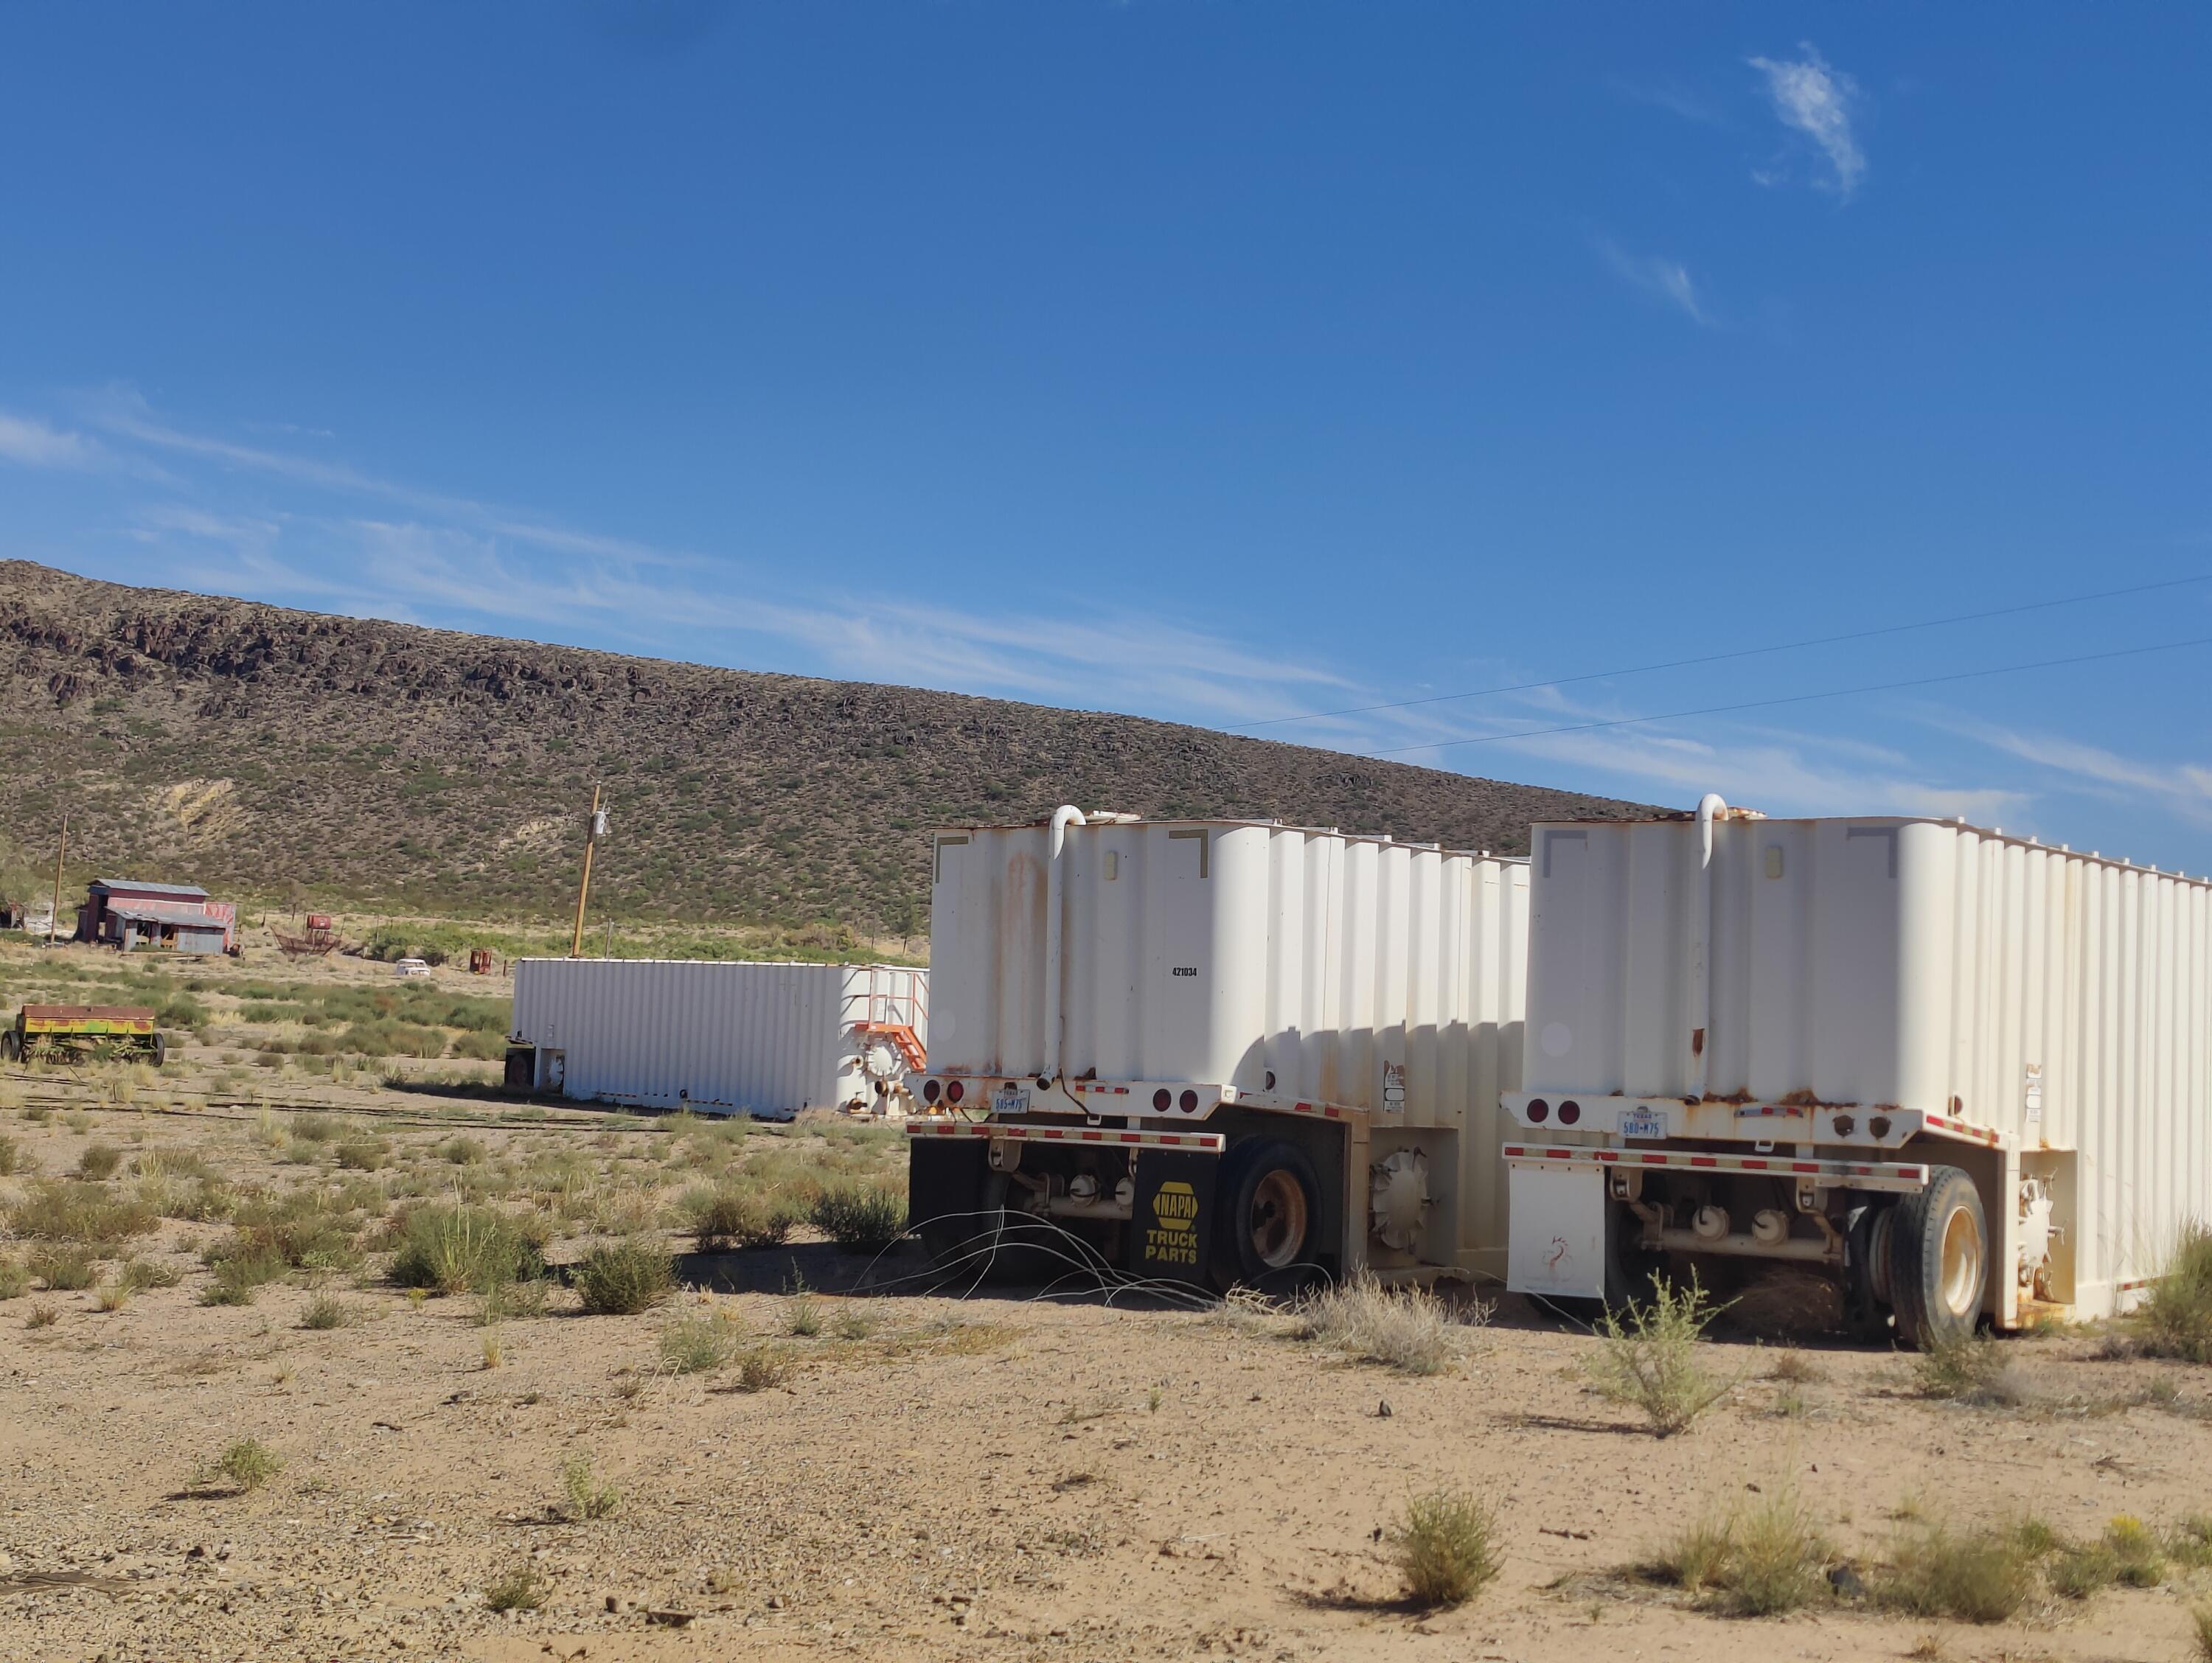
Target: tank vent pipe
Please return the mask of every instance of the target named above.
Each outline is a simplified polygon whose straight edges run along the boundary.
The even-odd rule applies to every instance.
[[[1084,812],[1073,805],[1061,805],[1052,815],[1048,830],[1043,1029],[1044,1059],[1038,1079],[1041,1089],[1057,1083],[1060,1076],[1063,1015],[1063,920],[1065,889],[1062,858],[1068,828],[1089,823]]]
[[[1695,1004],[1692,1015],[1692,1066],[1694,1096],[1703,1099],[1710,1083],[1712,1048],[1711,1017],[1713,998],[1712,884],[1711,867],[1715,820],[1728,814],[1727,804],[1717,792],[1706,792],[1695,809],[1700,843],[1697,913],[1693,924],[1693,959],[1692,979]]]

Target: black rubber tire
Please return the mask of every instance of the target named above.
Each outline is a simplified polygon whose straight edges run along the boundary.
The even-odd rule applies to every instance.
[[[1625,1204],[1608,1202],[1604,1306],[1620,1313],[1652,1302],[1656,1280],[1667,1271],[1665,1254],[1649,1252],[1636,1244],[1643,1225]]]
[[[1878,1298],[1874,1286],[1872,1264],[1878,1222],[1889,1210],[1886,1203],[1876,1202],[1860,1207],[1847,1233],[1844,1298],[1845,1330],[1860,1343],[1875,1343],[1887,1339],[1891,1332],[1891,1316],[1887,1307]]]
[[[1933,1166],[1927,1187],[1900,1199],[1890,1224],[1889,1289],[1899,1338],[1922,1350],[1971,1338],[1978,1325],[1990,1267],[1988,1228],[1979,1193],[1966,1172],[1950,1166]]]
[[[1216,1177],[1211,1273],[1218,1286],[1267,1284],[1271,1286],[1313,1263],[1321,1229],[1321,1200],[1318,1180],[1311,1161],[1298,1146],[1285,1140],[1254,1138],[1231,1146],[1223,1160]],[[1304,1196],[1303,1228],[1295,1228],[1286,1245],[1265,1257],[1253,1240],[1253,1225],[1268,1207],[1262,1193],[1285,1178],[1297,1185]]]
[[[21,1035],[13,1029],[0,1032],[0,1059],[10,1064],[19,1063],[22,1059],[22,1042]]]
[[[167,1036],[156,1032],[152,1037],[149,1055],[151,1065],[158,1069],[164,1065],[167,1053]]]

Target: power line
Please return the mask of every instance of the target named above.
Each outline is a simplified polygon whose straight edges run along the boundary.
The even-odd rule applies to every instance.
[[[1550,679],[1243,723],[1223,730],[1231,732],[1562,686],[1630,675],[1649,673],[1951,626],[2110,598],[2122,598],[2212,581],[2211,573],[1922,621],[1885,626],[1767,646],[1756,646]]]
[[[1358,753],[1380,757],[1430,750],[1438,750],[1599,730],[1808,702],[1873,693],[1898,690],[2035,670],[2056,668],[2212,645],[2211,636],[2157,644],[1793,695],[1778,696],[1655,714],[1603,720],[1465,738],[1435,741]]]

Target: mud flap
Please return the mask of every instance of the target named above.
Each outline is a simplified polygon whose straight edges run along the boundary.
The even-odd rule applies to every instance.
[[[1128,1269],[1137,1276],[1209,1285],[1210,1246],[1215,1206],[1215,1182],[1220,1158],[1211,1154],[1144,1149],[1133,1160],[1134,1202],[1128,1236]]]
[[[1517,1163],[1510,1166],[1508,1287],[1510,1291],[1553,1297],[1602,1298],[1607,1290],[1605,1174],[1596,1168]]]
[[[926,1243],[951,1235],[974,1235],[982,1228],[980,1214],[985,1205],[988,1144],[982,1139],[913,1138],[909,1139],[909,1228],[922,1234]]]

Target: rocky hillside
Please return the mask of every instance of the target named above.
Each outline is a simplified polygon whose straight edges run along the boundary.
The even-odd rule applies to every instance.
[[[1533,817],[1626,812],[1626,804],[1118,715],[1086,713],[902,688],[701,667],[98,582],[27,562],[0,561],[0,825],[26,851],[47,848],[64,808],[71,814],[72,876],[91,866],[280,899],[298,887],[333,902],[513,918],[561,916],[572,892],[582,814],[595,781],[608,787],[614,830],[595,867],[594,902],[624,915],[840,923],[902,932],[927,928],[927,828],[947,821],[1033,817],[1065,801],[1156,814],[1277,817],[1472,847],[1522,850]]]

